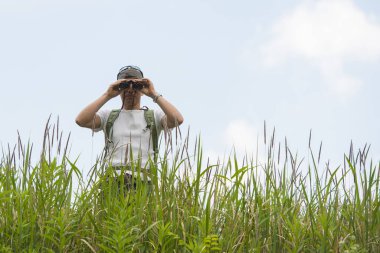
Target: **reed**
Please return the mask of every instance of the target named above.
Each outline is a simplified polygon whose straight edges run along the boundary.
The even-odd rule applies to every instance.
[[[159,163],[152,165],[152,183],[150,187],[136,178],[137,190],[128,192],[109,179],[117,175],[100,160],[95,163],[88,176],[82,174],[68,154],[69,137],[64,140],[58,126],[59,122],[52,124],[47,121],[42,150],[37,161],[32,163],[33,144],[24,144],[20,137],[16,146],[3,149],[0,165],[0,252],[380,252],[380,181],[379,162],[368,161],[369,145],[355,153],[352,145],[341,166],[332,169],[328,163],[320,165],[321,144],[316,156],[309,145],[309,163],[291,152],[285,139],[285,145],[275,144],[275,131],[267,138],[265,129],[264,148],[266,155],[264,162],[247,156],[240,162],[234,153],[220,161],[213,163],[203,156],[201,139],[197,137],[192,150],[188,136],[182,143],[164,151]]]

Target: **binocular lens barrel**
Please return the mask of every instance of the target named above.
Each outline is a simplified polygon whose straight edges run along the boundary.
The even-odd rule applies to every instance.
[[[128,88],[132,83],[133,85],[133,89],[136,90],[141,90],[143,88],[143,84],[139,83],[135,83],[132,81],[125,81],[127,82],[120,83],[116,88],[116,89],[121,90]]]

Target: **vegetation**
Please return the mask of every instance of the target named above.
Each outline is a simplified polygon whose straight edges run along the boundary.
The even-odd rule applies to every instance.
[[[304,165],[303,160],[292,154],[286,144],[281,154],[280,146],[275,147],[273,134],[270,141],[265,140],[266,158],[261,164],[257,159],[239,161],[234,154],[214,164],[203,158],[201,142],[197,139],[193,150],[189,145],[188,137],[180,147],[167,152],[157,165],[152,164],[152,182],[150,186],[136,179],[137,191],[128,191],[118,187],[114,180],[106,180],[118,175],[100,161],[95,164],[88,176],[82,175],[75,162],[67,157],[67,142],[62,142],[62,132],[58,132],[58,125],[47,124],[41,155],[38,162],[31,164],[32,143],[24,144],[20,139],[16,146],[3,151],[0,163],[0,252],[380,252],[380,183],[379,163],[367,162],[368,146],[354,155],[353,151],[346,157],[342,166],[330,168],[328,163],[321,167],[320,154],[315,157],[310,147],[310,164]]]

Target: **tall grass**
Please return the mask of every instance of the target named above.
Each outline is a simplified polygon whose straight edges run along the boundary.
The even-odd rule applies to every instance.
[[[276,144],[274,132],[268,141],[265,134],[264,147],[267,151],[264,162],[259,162],[257,158],[240,161],[233,153],[222,162],[210,163],[203,155],[201,141],[198,137],[193,148],[188,137],[171,152],[165,152],[157,165],[152,164],[152,182],[149,186],[136,179],[137,190],[129,191],[119,188],[111,178],[117,175],[100,161],[96,162],[88,176],[82,175],[75,162],[67,157],[68,140],[64,141],[57,125],[47,123],[40,160],[32,164],[31,160],[33,147],[31,143],[23,144],[20,137],[16,147],[3,149],[0,165],[0,252],[380,252],[380,183],[379,162],[368,161],[368,146],[354,154],[353,147],[341,166],[332,169],[328,163],[320,167],[320,151],[316,157],[310,147],[309,165],[292,153],[285,142],[284,148]]]

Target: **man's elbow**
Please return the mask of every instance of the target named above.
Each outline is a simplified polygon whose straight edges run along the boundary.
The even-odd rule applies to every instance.
[[[81,119],[77,117],[75,120],[76,124],[80,126],[81,127],[85,127],[86,123],[85,125],[85,121],[84,123],[82,119],[81,121]]]
[[[179,127],[184,121],[184,119],[182,115],[181,116],[177,118],[177,123]]]
[[[169,128],[173,128],[178,127],[183,123],[184,119],[182,116],[179,116],[169,121],[168,122],[168,126]]]

